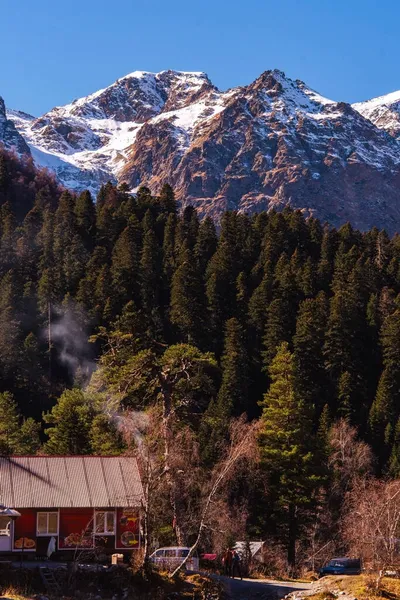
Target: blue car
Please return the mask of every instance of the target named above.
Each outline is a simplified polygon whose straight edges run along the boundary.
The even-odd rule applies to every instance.
[[[319,576],[322,577],[328,575],[359,575],[361,572],[361,563],[360,559],[340,558],[334,558],[325,566],[319,571]]]

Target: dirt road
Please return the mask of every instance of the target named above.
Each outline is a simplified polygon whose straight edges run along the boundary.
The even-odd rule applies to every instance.
[[[311,584],[305,583],[298,583],[269,580],[256,580],[246,579],[240,580],[221,576],[217,578],[223,585],[230,600],[279,600],[283,598],[288,594],[296,590],[307,590],[311,589]]]

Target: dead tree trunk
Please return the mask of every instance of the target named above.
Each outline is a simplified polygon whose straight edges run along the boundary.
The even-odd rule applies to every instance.
[[[296,506],[292,503],[290,503],[288,511],[289,512],[288,517],[288,560],[289,574],[293,576],[296,566],[296,549],[297,529]]]
[[[183,568],[196,550],[200,543],[205,529],[208,527],[207,521],[211,506],[222,486],[239,462],[244,459],[248,460],[253,451],[255,436],[255,426],[247,424],[239,420],[237,422],[239,426],[234,439],[231,443],[226,458],[215,466],[213,480],[209,493],[205,496],[203,509],[200,514],[200,519],[198,531],[196,539],[187,556],[183,559],[181,564],[177,567],[171,575],[172,578]]]
[[[184,535],[180,515],[176,490],[176,483],[173,476],[170,457],[171,455],[172,419],[172,399],[171,386],[166,377],[162,373],[161,381],[161,385],[163,405],[162,426],[164,446],[164,470],[166,479],[170,492],[170,500],[173,516],[173,528],[175,532],[177,543],[180,546],[185,545]]]

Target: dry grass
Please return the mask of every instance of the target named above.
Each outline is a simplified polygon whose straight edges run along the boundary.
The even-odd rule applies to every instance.
[[[215,593],[220,591],[217,583],[205,576],[198,574],[180,574],[175,579],[171,579],[168,573],[152,573],[151,581],[143,582],[131,588],[129,592],[128,598],[138,600],[163,600],[168,597],[172,597],[184,600],[202,600],[207,592]],[[12,586],[2,589],[1,600],[31,600],[33,594],[24,591]],[[104,591],[104,599],[112,597]],[[45,597],[49,597],[46,592]]]
[[[219,584],[207,576],[196,573],[180,573],[176,578],[171,579],[168,572],[163,572],[154,575],[158,588],[163,591],[165,597],[169,595],[175,594],[175,597],[181,599],[199,600],[205,597],[207,592],[214,593],[221,593],[222,589]]]
[[[13,587],[8,587],[7,589],[3,590],[2,597],[3,598],[7,598],[11,600],[26,600],[27,596],[20,591]]]
[[[376,583],[376,577],[372,575],[359,575],[361,576],[333,577],[327,577],[321,580],[323,587],[322,591],[308,597],[308,600],[330,600],[338,597],[337,592],[344,592],[350,597],[360,600],[369,600],[381,598],[385,598],[388,600],[400,600],[400,579],[386,578],[382,579],[381,589],[378,594],[375,587]]]

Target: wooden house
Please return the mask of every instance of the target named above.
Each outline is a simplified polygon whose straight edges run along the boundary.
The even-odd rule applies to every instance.
[[[16,509],[21,515],[0,530],[0,553],[24,553],[25,557],[43,557],[52,554],[66,559],[81,550],[102,549],[106,553],[138,550],[141,544],[140,531],[140,508],[143,497],[143,489],[136,460],[132,457],[116,456],[12,456],[0,458],[0,503],[9,508]]]

